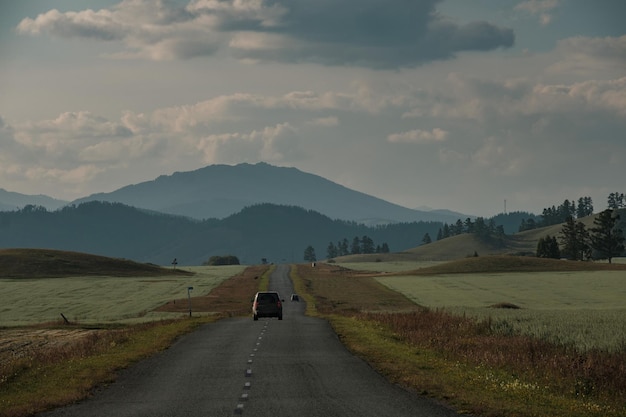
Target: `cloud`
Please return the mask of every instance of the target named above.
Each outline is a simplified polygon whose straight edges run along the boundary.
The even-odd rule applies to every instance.
[[[78,162],[74,156],[74,151],[80,151],[81,147],[71,144],[78,135],[71,134],[72,138],[63,143],[62,134],[55,134],[55,125],[63,125],[67,120],[66,115],[62,115],[56,120],[13,126],[3,121],[0,124],[0,178],[4,184],[35,184],[41,187],[36,193],[46,192],[49,186],[55,187],[61,184],[67,189],[78,188],[90,182],[97,174],[105,171],[105,167],[99,167],[93,164]],[[65,124],[66,129],[64,133],[71,133],[79,125]],[[107,130],[111,126],[107,126],[102,130]]]
[[[284,123],[273,126],[269,126],[259,130],[254,130],[248,133],[232,133],[207,136],[195,141],[195,148],[203,154],[202,162],[206,164],[219,163],[257,162],[261,161],[270,162],[282,162],[288,159],[292,161],[299,158],[300,152],[298,142],[298,130],[288,123]]]
[[[131,181],[146,180],[169,171],[192,169],[212,163],[268,162],[283,165],[300,164],[322,170],[329,159],[336,161],[348,160],[355,149],[366,149],[368,154],[399,162],[409,159],[421,170],[444,169],[448,175],[460,178],[474,178],[487,184],[496,176],[505,176],[512,181],[564,181],[556,172],[568,172],[569,176],[583,177],[585,169],[571,171],[573,167],[601,167],[607,171],[623,164],[626,151],[620,133],[626,129],[626,78],[551,83],[530,78],[503,79],[452,74],[442,83],[408,89],[404,79],[386,79],[384,83],[356,83],[344,91],[289,91],[283,94],[234,94],[217,96],[193,104],[160,108],[145,113],[126,111],[118,118],[107,118],[85,111],[65,112],[54,118],[16,124],[0,119],[0,178],[3,184],[26,184],[30,187],[63,182],[66,195],[126,185]],[[406,153],[407,146],[390,146],[388,143],[420,146],[419,152]],[[323,148],[334,145],[332,154]],[[323,153],[324,161],[316,159]]]
[[[126,0],[109,9],[69,12],[49,11],[36,17],[23,19],[17,27],[18,33],[34,35],[47,34],[58,37],[122,42],[124,50],[113,55],[117,57],[136,57],[154,60],[187,59],[215,54],[220,49],[228,50],[233,56],[248,62],[269,61],[297,63],[306,62],[332,66],[359,66],[377,68],[414,67],[431,61],[449,59],[464,51],[485,51],[513,46],[514,34],[512,30],[481,21],[460,25],[446,19],[436,11],[437,0],[345,0],[339,2],[328,0],[192,0],[184,7],[162,0]]]
[[[618,74],[623,75],[623,70],[626,66],[626,35],[619,37],[614,37],[592,38],[579,36],[560,40],[557,45],[556,51],[560,59],[548,68],[548,71],[555,74],[572,74],[597,77],[603,74]]]
[[[37,34],[48,33],[55,36],[69,38],[85,38],[105,41],[120,40],[124,37],[122,23],[116,21],[114,13],[108,10],[101,10],[96,12],[92,10],[87,10],[79,12],[72,12],[62,13],[55,9],[39,15],[35,19],[27,18],[21,21],[17,28],[18,32],[25,34]]]
[[[217,38],[218,33],[213,28],[214,24],[208,16],[194,16],[173,2],[161,0],[125,0],[110,9],[88,10],[62,13],[55,9],[39,15],[35,19],[29,18],[23,19],[17,27],[17,33],[35,35],[47,34],[59,38],[94,40],[99,41],[118,41],[124,44],[125,50],[111,56],[119,58],[141,58],[155,60],[190,59],[195,57],[211,55],[217,51],[219,42]]]
[[[392,134],[387,137],[387,140],[392,143],[408,143],[423,144],[441,142],[446,141],[450,133],[440,128],[436,128],[431,131],[427,131],[418,129],[396,134]]]
[[[533,15],[538,15],[542,25],[548,25],[552,20],[552,16],[550,12],[559,6],[560,0],[527,0],[520,3],[515,6],[515,10],[522,10],[527,12]]]

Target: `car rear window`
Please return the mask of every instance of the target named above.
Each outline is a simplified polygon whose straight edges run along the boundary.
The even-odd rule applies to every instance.
[[[275,303],[276,302],[278,298],[277,294],[273,293],[259,293],[257,297],[257,302],[263,304],[271,303]]]

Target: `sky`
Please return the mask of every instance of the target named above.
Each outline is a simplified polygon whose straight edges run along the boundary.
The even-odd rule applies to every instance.
[[[0,188],[25,194],[41,194],[68,200],[214,164],[266,163],[300,169],[361,192],[410,208],[435,208],[488,217],[502,212],[525,211],[540,214],[543,208],[590,195],[597,212],[605,208],[610,192],[626,193],[626,4],[623,0],[110,0],[0,0]]]

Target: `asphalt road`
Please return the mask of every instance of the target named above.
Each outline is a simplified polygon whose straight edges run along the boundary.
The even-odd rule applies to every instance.
[[[279,291],[284,301],[284,320],[265,318],[254,321],[250,318],[230,319],[207,325],[177,341],[171,348],[120,373],[117,381],[95,393],[91,399],[46,413],[40,416],[164,417],[227,416],[240,415],[260,417],[293,416],[392,417],[449,417],[457,414],[430,400],[405,391],[388,383],[365,363],[352,355],[345,349],[326,321],[304,316],[305,303],[289,301],[293,288],[288,276],[289,266],[279,265],[270,280],[270,289]]]

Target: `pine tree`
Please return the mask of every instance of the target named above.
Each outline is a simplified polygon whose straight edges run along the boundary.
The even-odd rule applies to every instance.
[[[614,192],[616,193],[610,193],[608,199],[608,208],[611,209],[617,209],[625,207],[625,202],[624,204],[625,197],[624,193]]]
[[[559,246],[556,237],[551,237],[548,235],[544,238],[540,238],[537,247],[537,251],[536,256],[543,258],[550,258],[559,259],[561,256]]]
[[[304,254],[304,260],[310,262],[314,262],[318,259],[316,259],[315,249],[310,245],[305,249]]]
[[[576,217],[579,218],[585,217],[590,215],[593,214],[593,208],[592,201],[591,197],[582,197],[578,199],[578,202],[576,210]]]
[[[575,222],[572,216],[569,216],[566,220],[565,224],[562,228],[560,235],[561,242],[563,246],[563,251],[569,260],[583,260],[590,256],[589,235],[583,222]]]
[[[594,220],[595,227],[590,229],[590,234],[591,246],[594,250],[594,257],[601,259],[607,259],[610,264],[613,257],[620,255],[624,250],[624,244],[625,238],[622,230],[614,228],[620,217],[618,214],[613,215],[613,210],[607,209],[600,213]]]
[[[424,237],[423,235],[422,243],[424,244],[428,244],[432,243],[432,240],[429,234],[430,233],[425,233]]]
[[[361,253],[361,249],[360,240],[358,237],[354,237],[353,240],[350,251],[351,254],[359,254]]]
[[[361,240],[361,253],[365,254],[369,254],[374,253],[375,249],[374,243],[372,239],[368,236],[364,235]]]
[[[458,219],[455,226],[455,231],[454,235],[459,235],[464,233],[465,229],[464,230],[464,225],[460,218]]]
[[[337,257],[339,253],[338,249],[331,240],[327,248],[327,259],[331,259]]]
[[[349,255],[349,247],[347,238],[344,238],[343,240],[338,243],[339,256],[344,256]]]

